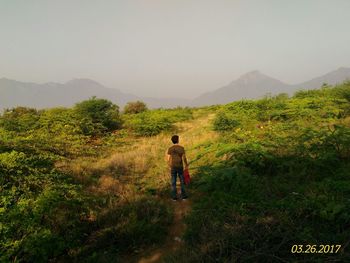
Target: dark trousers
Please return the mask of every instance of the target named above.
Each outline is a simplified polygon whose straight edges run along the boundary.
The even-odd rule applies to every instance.
[[[179,177],[181,185],[181,197],[183,198],[187,197],[185,192],[184,183],[183,168],[171,168],[171,175],[172,193],[172,198],[176,198],[177,197],[177,193],[176,184],[177,176]]]

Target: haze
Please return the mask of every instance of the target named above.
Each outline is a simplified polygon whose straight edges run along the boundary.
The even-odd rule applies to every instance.
[[[253,70],[258,70],[290,84],[301,82],[343,66],[350,66],[350,35],[349,31],[350,19],[350,0],[306,0],[283,1],[279,0],[209,1],[174,0],[124,1],[94,1],[82,0],[78,1],[0,0],[0,77],[40,83],[47,82],[65,82],[74,78],[88,78],[93,79],[109,87],[141,96],[192,98],[201,93],[216,89],[227,84],[244,73]]]

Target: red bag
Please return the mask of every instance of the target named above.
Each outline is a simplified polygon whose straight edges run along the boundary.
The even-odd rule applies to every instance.
[[[191,178],[190,177],[189,170],[187,169],[185,169],[183,173],[184,177],[184,181],[185,185],[188,185],[190,182]]]

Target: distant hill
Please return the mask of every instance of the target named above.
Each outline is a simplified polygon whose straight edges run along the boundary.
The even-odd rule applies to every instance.
[[[308,81],[298,84],[292,86],[292,90],[305,89],[314,89],[319,88],[325,83],[329,84],[330,85],[334,85],[342,83],[347,80],[350,80],[350,68],[342,67],[341,67],[336,70],[319,77],[317,77]]]
[[[246,99],[250,99],[260,97],[270,93],[274,94],[288,91],[290,86],[289,85],[278,80],[270,77],[263,74],[258,71],[253,71],[243,75],[238,79],[225,86],[214,91],[206,93],[194,99],[192,103],[194,106],[198,106],[214,104],[222,104],[230,102],[235,100]]]
[[[0,104],[1,108],[12,107],[21,105],[30,107],[41,108],[60,106],[71,106],[75,103],[93,96],[104,97],[114,101],[120,104],[127,100],[132,100],[136,98],[136,96],[124,94],[117,90],[108,89],[93,80],[83,79],[75,79],[64,84],[56,83],[50,83],[40,84],[21,82],[4,78],[0,80]]]
[[[69,107],[80,101],[87,99],[93,96],[108,99],[122,107],[129,101],[141,100],[147,103],[152,108],[166,107],[169,108],[178,106],[188,104],[188,100],[183,99],[157,98],[144,98],[129,94],[124,93],[116,89],[107,88],[98,82],[88,79],[75,79],[63,84],[59,83],[49,83],[41,84],[21,82],[4,78],[0,79],[0,109],[8,108],[18,106],[23,106],[39,108],[43,108],[61,106]]]
[[[122,107],[129,101],[141,100],[147,103],[150,108],[172,108],[178,106],[201,106],[217,104],[222,104],[241,99],[253,99],[261,97],[267,94],[273,94],[284,93],[293,94],[296,90],[303,89],[313,89],[321,87],[323,83],[333,85],[341,83],[350,78],[350,68],[342,67],[336,70],[302,83],[294,85],[287,84],[281,81],[268,76],[258,71],[253,71],[245,74],[225,86],[211,92],[205,93],[192,100],[177,98],[162,98],[142,97],[131,94],[124,93],[116,89],[108,88],[97,82],[89,79],[74,79],[63,84],[59,83],[47,83],[41,84],[21,82],[4,78],[0,79],[0,110],[7,108],[18,106],[25,106],[39,108],[62,106],[70,107],[76,103],[94,96],[108,99]]]
[[[214,91],[203,94],[192,101],[192,106],[199,106],[217,104],[222,104],[241,99],[253,99],[262,97],[268,93],[274,95],[281,93],[286,93],[291,94],[300,89],[311,89],[320,88],[325,83],[332,85],[344,82],[345,80],[350,79],[350,68],[341,67],[341,68],[305,82],[294,85],[287,84],[263,74],[258,71],[253,71],[245,74],[236,80],[225,86]]]

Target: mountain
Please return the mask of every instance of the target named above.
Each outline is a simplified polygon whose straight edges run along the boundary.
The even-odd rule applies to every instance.
[[[325,83],[329,84],[330,85],[334,85],[339,84],[347,80],[350,80],[350,68],[342,67],[341,67],[336,70],[328,73],[322,76],[314,78],[308,81],[294,85],[293,84],[292,90],[305,89],[314,89],[319,88]]]
[[[172,108],[178,106],[201,106],[217,104],[222,104],[243,99],[253,99],[262,97],[267,94],[273,94],[284,93],[293,94],[296,90],[303,89],[312,89],[319,88],[325,83],[332,85],[342,82],[350,78],[350,68],[342,67],[336,70],[302,83],[290,85],[268,76],[258,71],[248,72],[225,86],[211,92],[205,93],[201,95],[193,100],[189,100],[180,98],[162,98],[142,97],[131,94],[124,93],[116,89],[108,88],[97,82],[89,79],[76,79],[63,83],[47,83],[41,84],[21,82],[4,78],[0,79],[0,110],[17,106],[25,106],[29,107],[42,108],[61,106],[69,107],[80,101],[85,100],[93,96],[108,99],[122,107],[129,101],[142,100],[151,108]]]
[[[124,93],[116,89],[107,88],[98,82],[88,79],[74,79],[63,84],[59,83],[48,83],[40,84],[23,82],[2,78],[0,81],[0,110],[6,108],[21,106],[34,107],[39,109],[42,108],[62,106],[69,107],[80,101],[85,100],[93,96],[108,99],[122,107],[128,102],[131,101],[141,100],[147,103],[152,108],[166,107],[169,108],[178,106],[188,104],[188,100],[183,99],[157,98],[144,98],[130,94]]]
[[[222,104],[242,99],[251,99],[260,98],[267,94],[275,95],[279,93],[287,93],[291,95],[296,91],[302,89],[313,89],[320,88],[325,83],[332,85],[338,84],[350,79],[350,68],[341,67],[341,68],[318,77],[312,79],[308,81],[293,85],[287,84],[265,75],[258,71],[253,71],[243,75],[236,80],[225,86],[211,92],[205,93],[194,99],[191,103],[192,106],[200,106],[218,104]]]
[[[196,106],[200,106],[214,104],[222,104],[237,100],[244,99],[251,99],[260,97],[265,95],[268,93],[274,94],[283,92],[287,92],[291,86],[278,80],[265,75],[258,71],[252,71],[241,76],[241,77],[227,85],[212,92],[206,93],[198,97],[192,101],[192,105]]]
[[[18,106],[25,106],[39,108],[62,106],[71,106],[75,103],[95,95],[101,97],[107,97],[112,100],[116,100],[116,103],[120,103],[128,99],[134,99],[133,95],[126,95],[117,90],[106,89],[100,84],[92,80],[84,79],[75,79],[64,84],[56,83],[49,83],[41,84],[21,82],[4,78],[0,80],[0,107],[3,108]]]

